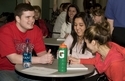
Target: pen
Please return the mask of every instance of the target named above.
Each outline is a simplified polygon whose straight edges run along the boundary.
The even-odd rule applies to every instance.
[[[71,60],[69,60],[69,66],[71,64]]]
[[[71,58],[68,63],[70,67],[71,62]],[[69,57],[71,57],[71,54],[69,54]]]

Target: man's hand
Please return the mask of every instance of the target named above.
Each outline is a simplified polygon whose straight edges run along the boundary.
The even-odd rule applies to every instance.
[[[52,54],[51,53],[51,49],[49,49],[49,52],[48,50],[47,54],[42,55],[40,58],[40,63],[45,64],[52,64],[54,60],[54,58]]]

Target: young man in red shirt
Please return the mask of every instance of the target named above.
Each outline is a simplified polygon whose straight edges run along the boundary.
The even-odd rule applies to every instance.
[[[51,53],[50,54],[51,50],[50,49],[47,53],[44,45],[42,31],[35,25],[34,24],[35,21],[34,16],[35,15],[34,8],[29,4],[25,3],[21,3],[20,5],[19,3],[15,9],[15,21],[8,23],[0,28],[0,49],[0,81],[19,81],[19,77],[18,79],[17,75],[14,70],[15,70],[14,65],[17,64],[22,64],[22,54],[25,41],[28,38],[30,41],[31,46],[32,46],[35,51],[37,55],[32,57],[32,64],[40,63],[43,64],[52,64],[52,63],[54,59]],[[32,81],[33,80],[29,79],[22,77],[23,80],[20,81],[28,81],[28,80]]]

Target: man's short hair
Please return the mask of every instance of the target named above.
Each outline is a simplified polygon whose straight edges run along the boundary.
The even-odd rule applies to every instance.
[[[14,15],[17,16],[21,17],[22,13],[25,11],[34,11],[33,5],[32,7],[30,4],[25,3],[21,3],[16,6]]]

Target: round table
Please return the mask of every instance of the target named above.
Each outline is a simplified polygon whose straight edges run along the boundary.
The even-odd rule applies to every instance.
[[[51,74],[40,74],[28,72],[22,71],[23,70],[26,68],[22,68],[24,67],[20,64],[16,64],[18,65],[15,65],[16,72],[17,71],[21,73],[34,76],[45,77],[57,78],[64,77],[73,77],[85,75],[89,74],[94,72],[95,68],[93,65],[84,65],[89,69],[87,70],[67,70],[67,72],[63,73],[58,72],[58,70],[55,72]],[[57,69],[58,63],[57,59],[54,59],[56,60],[52,63],[54,64],[49,65],[51,64],[34,64],[31,66],[35,66],[41,68],[42,67],[54,69]],[[43,71],[38,71],[41,72]]]

